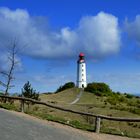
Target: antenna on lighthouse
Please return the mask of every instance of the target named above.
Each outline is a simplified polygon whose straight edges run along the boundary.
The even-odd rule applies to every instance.
[[[79,58],[77,62],[77,87],[79,88],[83,88],[87,87],[86,76],[86,66],[84,57],[85,57],[84,53],[80,53],[79,56]]]

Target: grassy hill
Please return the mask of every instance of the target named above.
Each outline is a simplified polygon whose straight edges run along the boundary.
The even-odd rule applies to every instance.
[[[72,105],[70,103],[75,100],[80,91],[80,89],[76,88],[72,88],[63,91],[56,94],[44,94],[40,95],[41,100],[45,102],[49,102],[67,108],[80,111],[93,113],[111,116],[134,118],[139,118],[140,116],[140,111],[139,107],[140,103],[140,99],[135,97],[129,98],[128,99],[126,95],[119,95],[119,94],[112,97],[113,96],[96,96],[95,94],[88,92],[83,91],[83,94],[80,99],[76,104]],[[119,122],[103,120],[101,124],[102,125],[101,130],[102,132],[115,134],[128,136],[132,137],[136,137],[140,138],[140,123],[135,123]],[[95,119],[90,117],[72,114],[73,113],[68,113],[52,109],[48,109],[47,112],[48,114],[53,116],[61,120],[62,118],[65,121],[77,123],[78,126],[82,128],[89,130],[93,130],[94,123]],[[79,125],[81,124],[82,126]]]
[[[72,89],[68,89],[55,94],[41,94],[40,97],[41,101],[43,101],[47,102],[47,101],[51,102],[55,102],[59,104],[68,104],[74,100],[79,93],[80,91],[80,89],[76,88],[70,88]]]
[[[121,95],[109,96],[96,96],[95,94],[88,92],[83,91],[83,93],[80,99],[76,104],[72,105],[70,105],[71,102],[75,100],[80,91],[80,89],[76,88],[71,88],[55,94],[41,94],[40,97],[41,101],[47,102],[54,103],[58,105],[60,105],[71,108],[83,110],[84,107],[86,107],[86,111],[87,111],[87,107],[89,111],[94,111],[94,113],[96,113],[96,109],[102,109],[102,111],[101,112],[97,111],[97,113],[104,114],[106,115],[106,113],[107,112],[103,111],[109,109],[111,113],[111,110],[117,110],[123,111],[130,112],[134,115],[135,114],[139,116],[140,114],[140,109],[139,111],[140,105],[140,98],[132,97],[133,98],[128,98],[124,95],[120,94]],[[119,116],[117,115],[123,116],[123,113],[116,115]]]

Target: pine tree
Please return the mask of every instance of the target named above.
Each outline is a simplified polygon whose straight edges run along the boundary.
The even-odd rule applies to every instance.
[[[38,93],[34,90],[29,82],[28,80],[28,82],[24,84],[22,91],[22,97],[31,98],[32,99],[39,100],[39,93]],[[30,106],[31,102],[28,101],[24,102],[28,105],[28,110],[29,108],[29,104]],[[34,103],[32,103],[32,104],[33,104]]]
[[[39,93],[38,93],[34,90],[29,82],[28,80],[28,82],[24,84],[22,91],[22,96],[27,98],[36,99],[34,100],[39,100]]]

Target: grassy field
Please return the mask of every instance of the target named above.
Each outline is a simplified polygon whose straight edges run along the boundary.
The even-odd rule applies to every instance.
[[[76,88],[72,88],[61,92],[56,94],[49,95],[45,94],[40,95],[41,100],[45,102],[49,102],[67,108],[80,111],[87,112],[104,115],[111,116],[135,118],[139,118],[140,116],[140,110],[138,105],[140,105],[140,99],[134,98],[134,97],[130,99],[122,95],[118,95],[119,100],[120,101],[114,104],[117,101],[112,101],[112,104],[111,102],[111,97],[101,96],[100,97],[88,92],[83,92],[83,94],[79,101],[76,104],[72,105],[70,103],[75,100],[80,91],[80,90]],[[113,121],[102,120],[101,125],[101,132],[127,136],[132,137],[136,137],[140,138],[140,123],[117,122]],[[73,121],[78,124],[79,123],[82,125],[83,129],[90,130],[94,130],[95,122],[95,118],[93,118],[86,116],[77,115],[48,108],[46,113],[55,117],[62,118],[67,122],[71,122]],[[41,108],[45,110],[47,109],[45,108]]]
[[[97,96],[92,93],[87,92],[83,92],[83,94],[80,99],[76,104],[72,105],[70,103],[75,100],[80,91],[81,90],[77,88],[73,88],[61,92],[56,94],[41,94],[40,97],[41,101],[46,102],[67,108],[79,111],[105,115],[110,116],[124,117],[131,118],[140,118],[140,99],[135,97],[131,98],[127,98],[123,95],[118,95],[114,98],[106,96]],[[85,130],[92,131],[94,131],[95,127],[95,118],[91,117],[73,114],[54,109],[40,105],[31,105],[29,109],[26,105],[26,113],[45,119],[52,121],[60,122],[61,123]],[[101,132],[131,137],[135,137],[140,138],[140,123],[129,122],[118,122],[114,121],[102,120],[101,123]],[[15,110],[20,110],[15,107],[16,106],[18,106],[18,103],[15,104],[13,108]],[[7,104],[3,107],[6,108],[6,106],[11,109]],[[117,97],[118,101],[115,101]]]

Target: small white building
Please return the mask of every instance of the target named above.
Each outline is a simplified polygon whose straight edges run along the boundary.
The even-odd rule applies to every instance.
[[[86,66],[84,58],[86,56],[82,53],[80,53],[79,56],[79,58],[77,62],[77,87],[79,88],[83,88],[87,87],[86,76]]]

